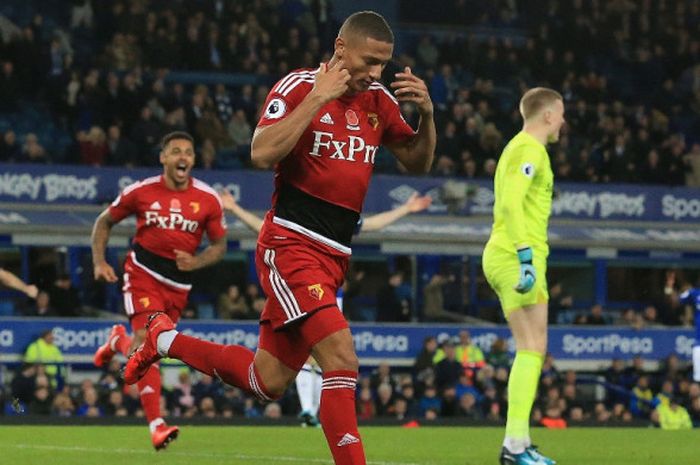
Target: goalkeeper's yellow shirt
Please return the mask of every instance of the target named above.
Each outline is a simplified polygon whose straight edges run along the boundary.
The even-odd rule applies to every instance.
[[[553,175],[548,154],[544,145],[528,133],[521,131],[506,146],[498,162],[494,183],[495,202],[494,209],[494,221],[489,243],[507,250],[514,250],[528,245],[544,256],[548,256],[547,231],[548,220],[551,212],[553,185]]]

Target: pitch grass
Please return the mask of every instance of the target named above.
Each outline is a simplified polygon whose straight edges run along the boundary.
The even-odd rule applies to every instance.
[[[167,450],[156,453],[152,448],[146,427],[117,426],[0,426],[0,464],[25,465],[222,465],[333,464],[320,429],[291,427],[222,427],[184,426],[180,436]],[[559,465],[687,465],[700,464],[700,444],[697,431],[671,432],[654,429],[590,428],[564,430],[534,429],[533,438],[545,452],[557,460]],[[415,429],[404,429],[397,427],[366,427],[361,430],[364,439],[369,465],[496,465],[502,436],[501,428],[441,427],[423,427]]]

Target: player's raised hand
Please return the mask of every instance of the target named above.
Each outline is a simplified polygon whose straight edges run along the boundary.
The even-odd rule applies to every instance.
[[[430,206],[432,202],[432,198],[428,195],[424,196],[419,196],[418,192],[414,192],[405,204],[407,206],[410,213],[414,213],[419,212],[424,210]]]
[[[343,95],[348,89],[348,83],[351,76],[347,69],[346,70],[342,59],[329,67],[327,63],[321,63],[319,70],[315,78],[314,86],[312,91],[319,95],[325,104]]]
[[[25,294],[32,299],[36,299],[38,295],[39,291],[39,290],[37,286],[32,284],[33,285],[28,285],[25,290]]]
[[[430,115],[433,111],[433,105],[425,82],[413,74],[410,67],[406,66],[403,71],[395,74],[396,80],[389,85],[393,88],[397,99],[401,102],[411,102],[415,103],[419,112],[423,115]]]
[[[105,281],[109,283],[114,283],[118,281],[118,278],[113,268],[106,262],[102,262],[94,265],[94,279],[97,281]]]
[[[183,271],[191,271],[197,268],[197,261],[196,257],[185,251],[174,249],[175,259],[178,270]]]
[[[234,197],[228,190],[225,189],[219,192],[223,207],[226,210],[232,211],[237,207],[237,203]]]

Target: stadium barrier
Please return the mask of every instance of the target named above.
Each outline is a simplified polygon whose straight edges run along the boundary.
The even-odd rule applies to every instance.
[[[635,330],[630,328],[611,326],[598,327],[562,326],[549,329],[549,351],[558,362],[596,363],[598,367],[608,365],[613,358],[628,360],[639,356],[648,361],[657,361],[673,354],[685,361],[689,361],[695,340],[693,329],[667,328]],[[374,366],[384,361],[394,366],[411,366],[427,335],[441,338],[457,336],[460,330],[469,328],[473,342],[487,353],[497,338],[505,338],[509,351],[514,355],[514,343],[506,326],[491,326],[485,327],[442,324],[385,324],[351,323],[356,350],[362,366]],[[43,330],[54,329],[54,342],[62,352],[67,363],[90,363],[96,349],[106,341],[112,324],[125,322],[102,319],[16,318],[0,318],[0,363],[12,363],[20,361],[28,345],[36,339]],[[207,320],[182,320],[177,328],[185,334],[224,344],[240,344],[252,349],[256,349],[258,337],[258,323],[253,321]]]

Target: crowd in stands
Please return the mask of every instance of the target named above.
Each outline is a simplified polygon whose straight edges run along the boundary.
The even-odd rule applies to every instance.
[[[507,406],[507,381],[511,363],[506,341],[498,338],[486,354],[472,341],[466,329],[455,339],[428,337],[410,370],[398,370],[384,363],[359,378],[356,397],[358,415],[361,420],[381,419],[397,421],[404,424],[415,421],[422,423],[446,419],[499,423],[504,420]],[[636,357],[628,364],[617,358],[610,366],[596,373],[584,374],[570,370],[559,372],[551,355],[545,359],[532,419],[532,423],[559,429],[570,424],[663,424],[667,409],[685,411],[695,426],[700,426],[700,384],[691,381],[688,366],[682,364],[674,354],[665,359],[657,371],[646,371],[641,357]],[[0,388],[6,416],[23,413],[69,417],[123,417],[143,415],[136,386],[125,386],[119,374],[120,360],[115,359],[98,375],[87,377],[75,385],[66,384],[60,374],[62,367],[41,364],[41,359],[31,358],[28,352],[25,362],[16,371],[10,385]],[[299,414],[298,398],[291,390],[278,402],[263,405],[253,397],[206,375],[195,375],[185,367],[178,369],[177,380],[164,390],[161,402],[162,415],[176,417],[231,418],[235,417],[276,419]],[[45,347],[52,347],[50,337],[43,334],[41,340]],[[597,386],[604,387],[602,396]],[[63,360],[53,357],[52,362]]]
[[[500,308],[495,313],[489,310],[495,298],[482,277],[476,276],[479,302],[471,302],[465,292],[471,285],[469,272],[451,269],[447,260],[435,274],[420,274],[414,284],[411,279],[413,266],[405,256],[394,256],[392,266],[374,266],[359,262],[350,267],[343,286],[343,311],[350,321],[464,323],[503,322]],[[649,288],[640,287],[640,292],[629,299],[609,299],[627,303],[625,307],[610,307],[595,303],[591,305],[583,298],[575,299],[570,289],[556,277],[548,276],[549,294],[548,321],[550,325],[581,325],[598,326],[613,325],[637,329],[674,326],[693,327],[694,309],[680,301],[679,294],[697,284],[696,273],[693,269],[679,270],[658,270]],[[33,265],[30,270],[28,285],[0,265],[0,285],[17,292],[2,291],[5,297],[2,315],[42,317],[93,317],[122,315],[121,300],[117,294],[118,308],[110,310],[105,307],[104,286],[92,282],[92,270],[87,264],[74,284],[75,278],[62,270],[63,262],[54,248],[43,248],[30,254]],[[207,287],[197,287],[181,317],[189,319],[257,320],[264,307],[265,297],[256,282],[247,281],[243,262],[223,262],[219,273],[203,272]]]
[[[288,71],[327,60],[337,28],[330,1],[245,0],[226,2],[119,0],[107,3],[79,0],[27,14],[20,0],[6,0],[0,6],[0,163],[73,163],[94,166],[157,166],[156,143],[166,131],[187,130],[196,136],[200,169],[227,169],[249,167],[249,146],[261,105],[271,86]],[[424,2],[402,1],[400,17],[412,27],[396,24],[398,53],[385,72],[385,80],[405,65],[427,81],[434,101],[439,138],[433,176],[493,177],[499,153],[521,123],[515,103],[526,86],[545,85],[560,90],[565,100],[568,124],[560,141],[550,149],[556,181],[645,183],[700,186],[700,0],[572,0],[448,1],[444,8],[424,8]],[[502,340],[485,354],[471,345],[467,342],[427,340],[412,372],[397,372],[385,364],[359,380],[357,404],[360,417],[428,421],[449,416],[500,422],[505,418],[507,377],[511,362]],[[638,420],[659,422],[659,407],[682,405],[696,425],[700,422],[700,388],[673,356],[659,372],[646,372],[637,357],[629,366],[617,359],[598,377],[608,383],[607,396],[600,398],[572,371],[558,372],[550,356],[545,363],[533,422],[552,425],[585,420],[608,424]],[[114,363],[97,380],[61,386],[60,372],[28,360],[17,372],[10,386],[1,389],[7,415],[17,410],[62,416],[142,416],[136,390],[123,386]],[[265,406],[214,379],[192,376],[186,369],[163,397],[163,410],[174,416],[269,417],[298,413],[294,395]],[[662,324],[690,324],[690,317],[675,300],[622,311],[617,319],[597,304],[588,311],[572,310],[572,299],[553,283],[551,321],[591,325],[622,324],[637,328]],[[400,271],[392,274],[376,291],[377,312],[370,317],[381,321],[408,321],[420,314]],[[39,292],[27,314],[37,316],[76,316],[80,298],[69,277],[61,275]],[[255,284],[230,285],[215,303],[219,318],[256,319],[264,302]],[[427,280],[422,316],[440,321],[459,321],[463,314],[449,306],[450,276],[435,275]],[[378,157],[377,172],[395,173],[403,170],[391,158]],[[412,106],[402,108],[407,120],[415,125],[417,116]],[[347,305],[352,316],[352,286],[354,277],[348,280]],[[412,26],[428,20],[431,27]]]
[[[543,84],[560,90],[566,102],[568,125],[561,140],[550,150],[558,181],[650,183],[699,186],[700,178],[700,4],[697,0],[631,1],[571,1],[554,0],[481,2],[454,0],[439,9],[426,9],[422,2],[402,2],[399,18],[409,23],[432,21],[418,31],[396,23],[398,52],[384,75],[390,81],[395,70],[407,65],[427,81],[435,104],[439,139],[434,176],[491,177],[503,145],[520,127],[520,118],[515,103],[525,87]],[[185,129],[196,135],[202,169],[248,167],[248,146],[261,104],[273,83],[294,68],[311,67],[328,58],[337,28],[330,1],[262,1],[212,2],[115,1],[106,6],[90,0],[73,2],[72,10],[29,15],[11,14],[0,23],[0,114],[16,113],[29,104],[49,109],[52,120],[71,136],[57,145],[54,138],[21,125],[1,124],[0,161],[55,162],[128,166],[157,164],[153,145],[166,130]],[[212,74],[199,81],[173,78],[173,71],[204,71]],[[402,170],[391,158],[379,158],[376,171],[395,172]],[[225,85],[225,73],[242,73],[250,78],[243,84]],[[415,123],[417,115],[409,105],[403,109],[408,121]]]

